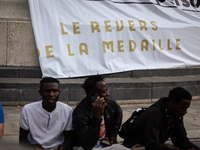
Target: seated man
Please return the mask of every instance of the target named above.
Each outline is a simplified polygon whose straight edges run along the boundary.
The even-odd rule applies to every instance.
[[[78,104],[73,113],[73,125],[75,137],[76,147],[74,147],[74,150],[83,150],[83,149],[87,150],[103,148],[106,144],[102,143],[105,138],[109,140],[112,145],[105,148],[118,150],[128,149],[122,145],[117,144],[117,134],[122,122],[122,111],[119,105],[114,100],[110,100],[110,96],[107,85],[102,76],[94,76],[90,77],[84,82],[83,87],[86,93],[86,97]],[[96,98],[90,98],[97,94],[100,95]]]
[[[24,106],[21,113],[20,118],[20,130],[19,141],[21,146],[27,149],[45,149],[47,150],[52,148],[58,150],[69,150],[72,142],[71,141],[72,119],[72,108],[65,104],[58,101],[60,93],[59,86],[59,80],[52,78],[48,77],[44,78],[40,81],[40,88],[39,92],[42,98],[41,101],[31,103]]]
[[[189,141],[189,140],[186,136],[187,134],[183,122],[183,117],[187,112],[187,110],[190,106],[191,101],[192,97],[190,93],[181,87],[177,87],[170,91],[168,97],[162,98],[152,105],[140,116],[135,121],[131,130],[125,138],[123,143],[126,147],[130,147],[134,150],[133,146],[138,144],[144,146],[146,150],[176,150],[180,149],[189,150],[197,150],[200,148],[195,145]],[[170,137],[174,145],[175,146],[168,146],[164,144]]]
[[[4,118],[3,109],[0,101],[0,140],[2,138],[4,130]]]

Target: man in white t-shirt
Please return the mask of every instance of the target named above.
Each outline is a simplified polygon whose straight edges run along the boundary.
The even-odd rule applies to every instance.
[[[49,77],[43,78],[40,82],[40,88],[39,92],[42,98],[41,101],[31,103],[24,106],[21,113],[20,118],[20,130],[19,141],[21,146],[26,149],[42,149],[49,150],[53,149],[60,150],[69,150],[72,145],[72,140],[71,136],[72,128],[72,108],[66,104],[59,102],[57,102],[59,98],[60,93],[59,86],[59,80]]]

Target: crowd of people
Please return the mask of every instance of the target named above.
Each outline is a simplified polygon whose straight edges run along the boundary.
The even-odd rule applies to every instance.
[[[48,77],[43,78],[40,82],[40,88],[39,93],[41,96],[42,100],[25,105],[21,112],[19,123],[20,123],[19,142],[22,148],[27,149],[56,150],[136,150],[200,150],[200,148],[192,143],[187,137],[187,134],[183,122],[183,116],[186,114],[191,102],[192,98],[191,94],[188,91],[181,87],[176,87],[170,91],[168,97],[163,97],[146,109],[134,122],[130,130],[126,135],[122,144],[117,143],[117,135],[119,132],[122,122],[123,111],[116,101],[110,98],[110,94],[108,91],[108,87],[103,76],[92,76],[86,79],[82,86],[86,95],[79,103],[74,110],[66,104],[59,101],[60,89],[58,80],[54,78]],[[3,110],[0,102],[0,139],[3,135],[4,121]],[[172,139],[173,145],[171,145],[164,143],[170,138]]]

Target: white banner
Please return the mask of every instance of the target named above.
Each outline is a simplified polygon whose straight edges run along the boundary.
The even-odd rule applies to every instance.
[[[76,77],[100,74],[105,74],[142,69],[169,68],[177,67],[194,66],[200,65],[200,8],[199,4],[200,0],[124,0],[29,0],[30,11],[35,38],[38,52],[41,69],[44,76],[49,76],[57,78],[63,78]]]

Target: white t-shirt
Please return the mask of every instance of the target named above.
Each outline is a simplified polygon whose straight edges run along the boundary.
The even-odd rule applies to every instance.
[[[38,101],[40,102],[36,102],[25,105],[22,110],[20,117],[20,127],[24,129],[25,130],[29,130],[30,132],[27,137],[31,144],[39,144],[43,146],[45,148],[51,148],[61,144],[64,142],[64,136],[63,131],[68,131],[72,130],[72,108],[66,104],[63,103],[58,101],[54,110],[54,111],[50,112],[46,111],[42,106],[42,101]]]

